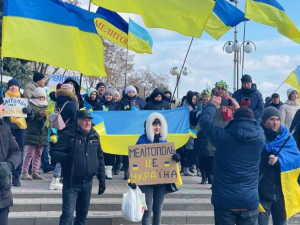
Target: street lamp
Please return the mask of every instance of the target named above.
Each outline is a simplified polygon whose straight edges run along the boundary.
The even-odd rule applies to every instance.
[[[146,95],[146,82],[143,81],[141,84],[144,88],[144,100],[146,97],[145,98]]]
[[[179,82],[180,72],[178,68],[176,67],[172,67],[170,71],[170,74],[176,76],[177,76],[177,81],[178,85],[177,90],[177,98],[179,98]],[[182,68],[182,71],[181,71],[184,76],[186,76],[190,74],[191,74],[191,72],[190,68],[186,67]]]

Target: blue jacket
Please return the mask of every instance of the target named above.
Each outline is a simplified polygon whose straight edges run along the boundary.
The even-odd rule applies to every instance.
[[[246,94],[242,92],[242,89],[238,89],[240,90],[235,91],[232,97],[236,99],[239,104],[241,105],[242,99],[246,98],[244,97],[249,97],[250,99],[250,107],[254,114],[255,119],[258,120],[262,117],[263,112],[264,108],[264,104],[263,100],[262,95],[258,90],[253,90],[251,94]]]
[[[212,188],[212,203],[216,208],[231,209],[256,209],[259,204],[258,185],[259,167],[260,159],[265,140],[264,131],[258,124],[255,119],[247,118],[238,118],[234,119],[224,128],[217,126],[213,121],[217,109],[213,104],[209,103],[204,109],[200,117],[200,126],[204,128],[203,132],[214,147],[216,147],[215,158],[215,167],[214,178]]]
[[[148,139],[146,134],[144,134],[140,136],[136,144],[136,145],[145,144],[155,144]],[[165,140],[163,141],[159,141],[159,143],[166,143],[167,141]]]

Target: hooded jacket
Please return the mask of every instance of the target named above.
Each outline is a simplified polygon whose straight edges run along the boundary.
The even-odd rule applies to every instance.
[[[15,140],[15,139],[11,133],[11,131],[7,125],[7,124],[3,123],[3,121],[0,121],[0,147],[1,145],[0,152],[0,162],[10,162],[15,170],[18,167],[21,162],[21,152]],[[0,209],[6,208],[12,206],[13,204],[13,199],[11,191],[11,185],[9,182],[9,184],[6,188],[2,189],[0,189]]]
[[[57,104],[56,105],[56,109],[62,109],[63,105],[68,101],[69,101],[65,106],[60,114],[65,123],[67,122],[66,127],[67,128],[74,129],[76,122],[77,105],[78,101],[76,96],[75,94],[64,89],[61,89],[56,92],[56,100]],[[58,131],[58,135],[60,135],[62,131]],[[68,122],[66,121],[69,120]]]
[[[64,84],[71,82],[74,84],[75,91],[77,99],[78,99],[79,109],[83,108],[83,101],[82,97],[80,93],[80,89],[79,85],[75,79],[74,81],[74,79],[70,77],[68,78],[64,81]]]
[[[152,92],[151,96],[150,94],[151,101],[147,103],[144,109],[145,110],[167,110],[171,109],[170,104],[166,101],[165,100],[166,98],[163,91],[161,89],[157,88]],[[159,93],[162,97],[162,100],[160,101],[155,100],[155,98]]]
[[[214,104],[209,103],[204,109],[200,117],[200,127],[204,127],[203,132],[204,134],[216,149],[215,156],[215,167],[214,178],[212,188],[212,203],[216,208],[231,209],[257,209],[259,204],[258,187],[259,164],[263,147],[265,143],[265,138],[263,129],[258,124],[255,119],[247,118],[235,118],[224,128],[218,126],[212,121],[217,110]]]
[[[246,90],[250,92],[248,94],[244,93],[243,88],[234,92],[233,96],[232,97],[236,99],[240,106],[242,101],[245,97],[249,97],[250,99],[250,107],[252,110],[254,114],[254,116],[256,120],[260,120],[262,116],[264,108],[264,104],[263,100],[262,95],[257,89],[251,90]]]
[[[264,108],[270,107],[271,106],[277,108],[279,111],[280,107],[284,104],[280,101],[280,103],[278,104],[273,103],[273,102],[265,104]]]
[[[288,100],[281,106],[279,110],[281,119],[281,124],[287,128],[289,131],[294,117],[296,113],[300,108],[300,103],[299,105],[298,98],[296,101]]]
[[[117,105],[116,104],[114,100],[108,101],[105,99],[105,95],[103,95],[100,101],[96,103],[93,109],[95,111],[113,111],[115,110]]]
[[[141,111],[143,109],[142,105],[136,100],[138,100],[137,96],[131,97],[127,96],[129,95],[124,95],[122,99],[121,99],[116,107],[116,111],[127,110],[131,110],[131,105],[132,101],[135,101],[138,105]]]

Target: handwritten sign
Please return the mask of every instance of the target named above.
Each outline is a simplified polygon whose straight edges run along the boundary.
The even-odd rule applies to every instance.
[[[138,185],[167,184],[168,183],[176,183],[178,179],[178,176],[176,168],[176,162],[172,159],[172,155],[176,153],[175,148],[175,143],[163,143],[159,144],[151,144],[130,146],[128,147],[129,151],[128,153],[129,159],[130,173],[130,177],[131,183],[134,183]]]
[[[24,114],[22,111],[23,108],[28,106],[28,99],[26,98],[3,98],[4,102],[3,104],[5,109],[3,117],[9,117],[13,116],[16,117],[20,117],[27,118],[27,114]]]
[[[70,77],[72,78],[79,83],[80,82],[80,78],[76,76],[59,75],[54,75],[54,74],[49,76],[49,87],[50,91],[56,91],[56,87],[58,83],[63,83],[66,79]]]

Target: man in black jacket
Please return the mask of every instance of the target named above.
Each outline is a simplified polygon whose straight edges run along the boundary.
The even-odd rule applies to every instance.
[[[51,151],[51,155],[54,160],[60,163],[62,167],[63,187],[63,199],[62,214],[60,218],[60,225],[71,225],[73,220],[73,214],[76,206],[76,216],[74,224],[77,225],[82,225],[86,224],[86,220],[89,208],[92,189],[93,178],[96,174],[99,181],[99,189],[98,193],[99,195],[103,194],[106,188],[105,183],[105,169],[103,152],[101,148],[100,140],[99,136],[92,127],[92,117],[90,111],[85,110],[83,111],[78,111],[77,129],[75,149],[74,146],[74,138],[75,134],[74,130],[66,130],[62,133],[57,142]]]
[[[278,93],[273,93],[271,97],[271,98],[270,102],[269,102],[265,104],[265,108],[272,106],[278,109],[279,111],[279,108],[284,104],[280,101],[280,97]]]
[[[7,225],[8,219],[9,207],[13,206],[13,200],[11,190],[11,186],[10,175],[13,170],[21,163],[21,152],[14,138],[11,133],[10,128],[2,121],[3,111],[4,113],[3,99],[4,98],[0,97],[0,221],[1,225]]]
[[[165,101],[166,98],[163,91],[161,89],[157,88],[152,92],[152,93],[150,97],[151,99],[151,101],[147,103],[144,109],[145,110],[167,110],[171,109],[170,105],[169,104],[167,101]]]

